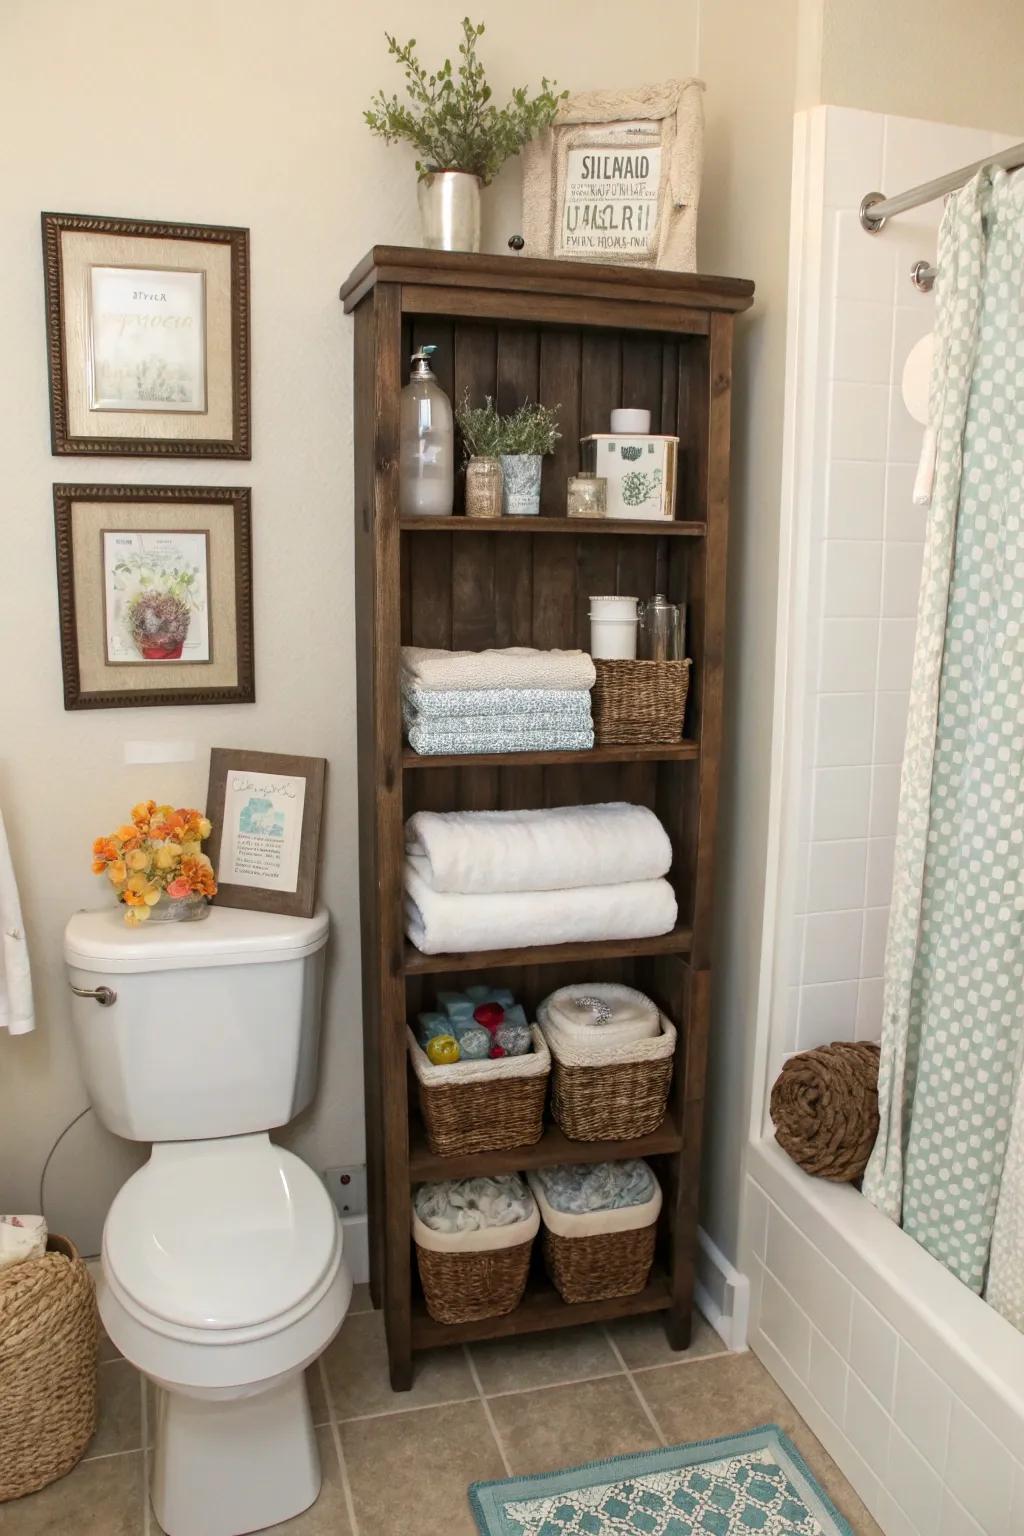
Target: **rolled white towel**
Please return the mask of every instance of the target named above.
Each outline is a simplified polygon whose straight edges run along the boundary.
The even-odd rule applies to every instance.
[[[626,1046],[658,1035],[661,1028],[661,1016],[657,1005],[639,991],[617,984],[583,982],[562,988],[549,996],[540,1004],[538,1015],[569,1039],[611,1046]]]
[[[416,812],[406,823],[406,852],[420,878],[435,891],[464,894],[489,894],[562,890],[653,880],[668,873],[672,858],[670,839],[656,816],[646,807],[617,802],[535,810],[491,811]]]
[[[48,1235],[47,1223],[41,1215],[0,1215],[0,1271],[10,1265],[45,1255]]]
[[[404,686],[449,690],[496,688],[549,689],[591,689],[596,681],[596,670],[590,655],[580,650],[540,650],[523,646],[479,651],[452,651],[434,648],[403,646],[401,662]]]
[[[408,937],[420,951],[430,954],[469,952],[537,945],[647,937],[669,932],[675,924],[678,906],[671,886],[665,878],[569,889],[476,895],[437,892],[421,878],[412,860],[405,861],[405,926]]]

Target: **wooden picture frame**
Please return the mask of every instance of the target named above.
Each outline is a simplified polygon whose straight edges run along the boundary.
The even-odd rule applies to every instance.
[[[59,618],[65,710],[255,702],[251,554],[251,494],[249,488],[57,484],[53,486]]]
[[[211,748],[206,813],[213,825],[209,850],[218,882],[217,904],[225,906],[311,918],[316,910],[320,838],[327,764],[324,758],[222,748]]]
[[[250,458],[249,231],[238,227],[144,221],[125,218],[46,212],[41,215],[44,265],[52,454],[57,455],[152,455],[164,457]]]

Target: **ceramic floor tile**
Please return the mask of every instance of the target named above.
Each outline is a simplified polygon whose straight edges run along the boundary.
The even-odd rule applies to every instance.
[[[318,1449],[321,1461],[322,1481],[320,1493],[315,1503],[293,1519],[264,1528],[268,1532],[279,1533],[283,1536],[352,1536],[339,1460],[330,1428],[321,1428],[317,1434]],[[163,1532],[154,1515],[151,1519],[151,1531],[156,1534]]]
[[[101,1322],[98,1325],[98,1334],[97,1338],[98,1348],[98,1359],[100,1363],[121,1358],[121,1353],[108,1336]]]
[[[473,1398],[476,1391],[463,1351],[456,1348],[434,1350],[417,1354],[414,1364],[414,1381],[411,1391],[397,1394],[390,1389],[383,1319],[379,1312],[348,1317],[324,1356],[335,1417],[339,1420]]]
[[[609,1332],[629,1369],[634,1370],[656,1365],[682,1363],[724,1351],[726,1346],[700,1313],[695,1311],[693,1316],[690,1346],[684,1351],[672,1350],[667,1337],[664,1316],[656,1314],[626,1318],[609,1325]]]
[[[140,1536],[143,1529],[143,1457],[141,1451],[81,1462],[70,1474],[36,1493],[17,1500],[0,1504],[0,1531],[6,1536],[78,1536]]]
[[[521,1391],[619,1373],[621,1368],[601,1328],[594,1326],[582,1326],[474,1345],[471,1351],[485,1395],[501,1392]]]
[[[634,1378],[669,1443],[683,1443],[737,1433],[760,1424],[775,1423],[793,1440],[815,1475],[851,1525],[855,1536],[883,1536],[875,1522],[834,1462],[802,1420],[793,1405],[753,1354],[747,1351],[683,1365],[637,1372]]]
[[[659,1443],[652,1426],[625,1376],[490,1399],[489,1403],[502,1444],[514,1474],[538,1473],[641,1450],[656,1448]]]
[[[381,1418],[350,1422],[342,1425],[340,1431],[359,1530],[365,1536],[475,1536],[476,1527],[469,1510],[467,1491],[473,1481],[499,1479],[506,1474],[480,1402],[437,1407]]]
[[[106,1456],[112,1453],[142,1449],[141,1410],[141,1386],[139,1372],[126,1360],[117,1360],[100,1366],[98,1372],[98,1419],[96,1432],[86,1452],[86,1458]]]

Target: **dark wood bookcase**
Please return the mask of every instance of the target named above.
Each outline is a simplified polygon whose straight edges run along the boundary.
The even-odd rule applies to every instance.
[[[671,1343],[685,1348],[690,1334],[709,1003],[714,850],[721,738],[733,320],[753,302],[750,281],[594,265],[383,247],[370,251],[340,290],[355,325],[355,483],[361,924],[372,1297],[385,1314],[392,1384],[399,1390],[411,1385],[414,1353],[424,1348],[663,1310]],[[407,1075],[405,1024],[443,988],[463,985],[475,974],[511,987],[528,1007],[570,980],[623,981],[649,994],[678,1025],[679,1044],[668,1114],[656,1132],[626,1143],[571,1143],[552,1122],[533,1148],[441,1159],[428,1150]],[[672,839],[679,919],[674,932],[655,938],[428,957],[408,944],[403,933],[403,823],[412,811],[554,806],[616,799],[654,808]],[[588,597],[619,592],[647,598],[659,591],[687,604],[687,644],[694,663],[684,739],[674,746],[616,747],[570,752],[423,757],[403,748],[398,660],[402,643],[469,649],[513,645],[589,648]],[[645,1291],[630,1298],[570,1306],[561,1301],[538,1264],[522,1305],[507,1317],[451,1327],[432,1322],[423,1306],[410,1238],[410,1187],[423,1180],[639,1155],[651,1159],[665,1192],[655,1265]],[[559,406],[563,439],[545,464],[540,518],[465,520],[457,487],[455,517],[402,519],[398,513],[399,397],[412,351],[434,342],[434,372],[452,400],[491,395],[503,411],[529,399]],[[619,405],[651,408],[653,431],[677,433],[681,442],[675,522],[570,521],[565,515],[566,477],[577,469],[579,436],[608,429],[609,410]]]

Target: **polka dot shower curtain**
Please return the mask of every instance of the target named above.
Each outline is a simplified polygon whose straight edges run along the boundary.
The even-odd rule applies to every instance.
[[[879,1133],[862,1192],[964,1282],[1024,1330],[1024,887],[1024,181],[1024,175],[984,171],[947,203],[940,234],[935,364],[931,383],[930,418],[938,439],[935,479],[926,540],[897,835],[893,892],[885,965]]]

